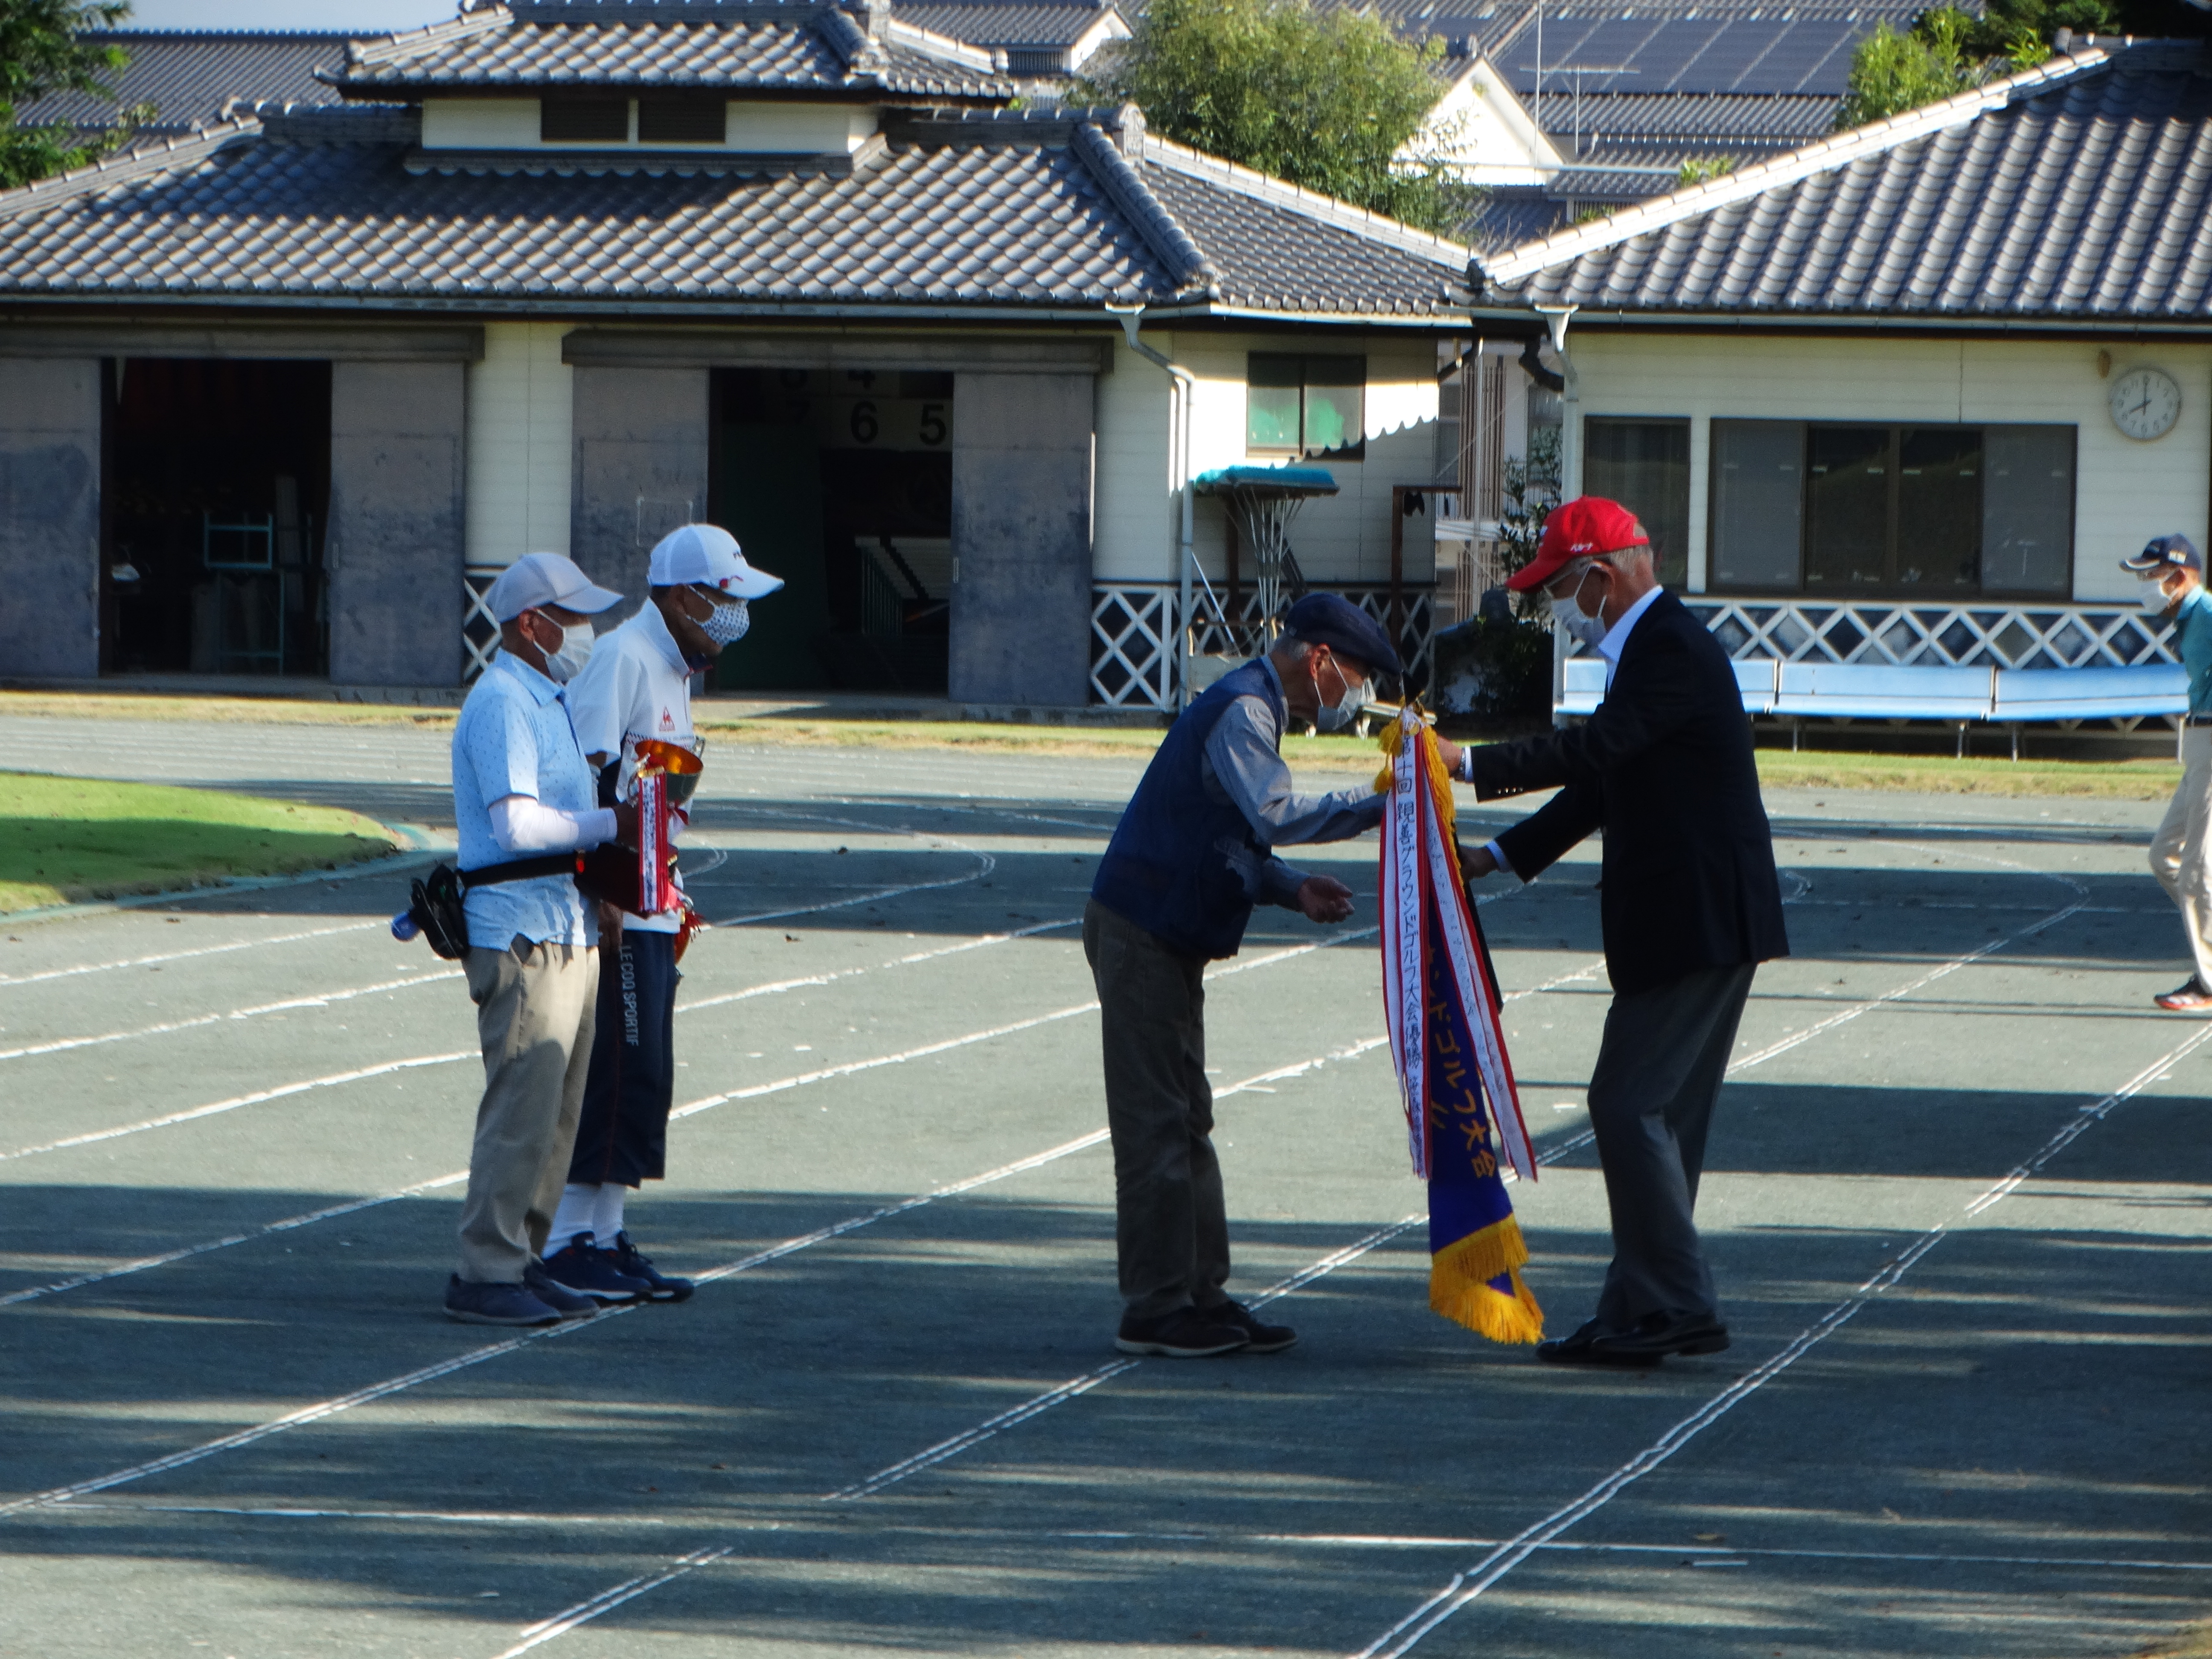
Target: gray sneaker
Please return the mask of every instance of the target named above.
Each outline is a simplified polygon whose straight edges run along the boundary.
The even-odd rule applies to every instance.
[[[450,1318],[466,1323],[514,1327],[548,1326],[559,1322],[562,1315],[521,1284],[466,1282],[455,1274],[450,1279],[444,1301],[444,1310]]]
[[[1152,1320],[1138,1320],[1124,1316],[1114,1345],[1123,1353],[1176,1358],[1204,1358],[1231,1352],[1246,1347],[1249,1340],[1245,1331],[1194,1306],[1187,1306]]]

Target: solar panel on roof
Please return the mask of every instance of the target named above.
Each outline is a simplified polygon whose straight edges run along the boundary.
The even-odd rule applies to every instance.
[[[1804,84],[1811,75],[1833,57],[1838,45],[1854,37],[1861,25],[1838,18],[1800,21],[1787,27],[1772,49],[1736,82],[1736,89],[1751,92],[1781,93],[1811,89]],[[1839,94],[1844,89],[1841,74],[1838,75],[1834,89]]]

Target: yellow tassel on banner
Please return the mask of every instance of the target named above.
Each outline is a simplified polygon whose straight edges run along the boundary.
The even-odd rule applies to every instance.
[[[1516,1219],[1511,1216],[1459,1240],[1432,1257],[1430,1297],[1432,1311],[1499,1343],[1533,1344],[1542,1340],[1543,1312],[1522,1281],[1518,1269],[1529,1259]],[[1515,1294],[1510,1297],[1493,1289],[1488,1280],[1509,1275]]]

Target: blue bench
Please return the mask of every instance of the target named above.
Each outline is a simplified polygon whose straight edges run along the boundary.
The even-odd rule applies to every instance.
[[[2160,663],[2128,667],[2033,670],[1781,661],[1753,658],[1733,663],[1747,714],[1792,717],[1942,720],[1956,725],[1961,754],[1966,726],[1977,722],[2012,725],[2014,757],[2018,758],[2020,725],[2029,722],[2180,715],[2187,711],[2186,672],[2178,665]],[[1603,701],[1606,664],[1599,658],[1583,655],[1565,661],[1563,691],[1554,708],[1559,714],[1588,715]]]
[[[1605,661],[1597,657],[1576,657],[1566,660],[1565,692],[1555,712],[1582,715],[1591,714],[1605,696]],[[1733,665],[1747,714],[1766,714],[1773,712],[1778,665],[1772,659],[1737,659]]]

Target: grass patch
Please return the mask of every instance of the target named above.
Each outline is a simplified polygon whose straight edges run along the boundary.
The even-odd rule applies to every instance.
[[[2140,1650],[2140,1659],[2212,1659],[2212,1623],[2191,1625],[2171,1640],[2154,1644]]]
[[[1820,788],[2048,798],[2087,798],[2161,802],[2170,798],[2181,780],[2181,769],[2171,761],[2153,759],[2079,762],[1987,759],[1759,750],[1756,757],[1762,783],[1776,788]]]
[[[381,825],[350,811],[186,788],[18,773],[0,773],[0,914],[75,902],[183,890],[219,879],[294,873],[386,854],[395,844]]]

